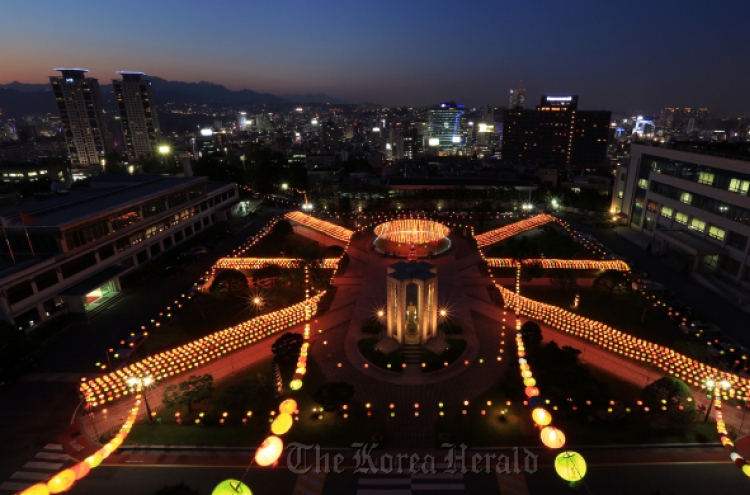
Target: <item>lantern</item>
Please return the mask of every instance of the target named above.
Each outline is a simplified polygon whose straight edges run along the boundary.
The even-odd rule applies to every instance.
[[[283,449],[283,443],[279,437],[275,436],[269,436],[264,441],[256,453],[255,460],[259,466],[268,466],[277,461],[281,454]]]
[[[212,492],[212,495],[252,495],[252,492],[247,485],[238,480],[232,479],[228,479],[223,481],[216,486]]]
[[[290,414],[284,413],[280,413],[272,423],[271,428],[272,432],[276,435],[281,435],[287,432],[291,427],[293,423],[293,420]]]
[[[70,469],[65,469],[56,475],[47,482],[47,486],[50,494],[57,494],[66,491],[71,488],[76,479],[76,474]]]
[[[542,426],[546,426],[550,424],[552,419],[551,414],[546,410],[540,407],[537,407],[532,412],[532,417],[535,423]]]
[[[21,495],[49,495],[49,489],[45,483],[39,483],[28,488],[19,494]]]
[[[539,390],[537,387],[533,386],[528,386],[530,387],[526,387],[524,391],[526,396],[529,397],[539,396]]]
[[[300,389],[302,385],[302,380],[298,379],[293,379],[290,384],[290,388],[295,391]]]
[[[531,378],[524,378],[523,382],[526,387],[532,387],[536,385],[536,381],[535,379],[530,377]]]
[[[97,452],[93,455],[85,459],[84,463],[85,461],[92,468],[94,468],[100,465],[103,460],[103,458],[101,454]]]
[[[581,480],[584,476],[586,472],[586,463],[583,457],[579,453],[572,451],[567,451],[558,455],[555,460],[555,469],[558,475],[564,480],[573,482]]]
[[[282,414],[283,413],[291,415],[297,410],[297,404],[295,400],[292,399],[288,399],[283,401],[280,405],[279,410]]]
[[[91,468],[89,464],[85,462],[81,462],[69,468],[75,473],[76,481],[84,477],[89,473]]]
[[[541,439],[543,444],[549,448],[554,449],[558,449],[563,447],[565,443],[565,436],[563,432],[557,428],[551,426],[547,426],[542,429],[541,434]]]

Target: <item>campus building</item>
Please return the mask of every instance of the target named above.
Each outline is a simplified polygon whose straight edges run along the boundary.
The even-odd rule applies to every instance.
[[[218,221],[226,220],[238,199],[236,185],[232,183],[209,183],[206,177],[181,178],[157,175],[115,175],[103,174],[91,179],[91,188],[51,194],[44,198],[23,200],[0,207],[2,226],[0,256],[0,318],[11,322],[21,329],[30,327],[64,312],[84,313],[97,307],[120,291],[120,277]]]
[[[688,144],[674,149],[633,143],[629,165],[618,166],[612,203],[612,212],[625,220],[630,227],[653,239],[651,248],[660,253],[674,252],[683,258],[686,265],[697,271],[714,274],[737,283],[750,285],[750,268],[747,263],[750,245],[750,156],[741,154],[733,156],[718,153]]]

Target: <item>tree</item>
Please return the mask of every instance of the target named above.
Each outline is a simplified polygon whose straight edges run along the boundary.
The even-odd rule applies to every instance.
[[[172,485],[165,485],[156,491],[153,495],[200,495],[199,491],[193,489],[189,486],[182,482],[181,483]]]
[[[650,417],[657,426],[669,432],[682,433],[686,432],[696,418],[695,400],[688,386],[681,380],[671,377],[664,377],[646,386],[641,393],[641,400],[651,410]]]
[[[274,226],[272,230],[270,235],[280,240],[284,239],[289,235],[293,234],[293,228],[289,221],[282,219],[277,222]]]
[[[623,273],[617,270],[606,270],[595,279],[593,286],[596,289],[604,292],[608,292],[612,295],[616,292],[623,292],[627,290],[627,281],[623,275]]]
[[[244,291],[248,289],[248,284],[246,276],[239,271],[235,270],[225,270],[217,275],[210,287],[210,292],[215,293],[232,293]]]
[[[284,363],[292,362],[298,358],[303,342],[303,335],[296,333],[285,333],[276,340],[272,346],[272,351],[277,361]]]
[[[492,204],[487,201],[482,201],[484,202],[477,203],[472,206],[471,210],[473,218],[478,222],[478,233],[484,232],[484,225],[485,221],[492,218],[494,209]]]
[[[330,412],[338,410],[342,406],[348,403],[354,395],[354,389],[353,385],[343,382],[330,382],[320,386],[312,396],[313,400],[317,402],[325,411]]]
[[[541,344],[542,340],[542,331],[539,325],[532,321],[527,321],[522,325],[521,330],[523,341],[526,347],[533,347]]]
[[[201,402],[210,398],[214,391],[213,386],[213,378],[211,374],[207,374],[199,376],[192,375],[185,381],[181,382],[177,385],[172,384],[166,387],[163,396],[162,401],[165,406],[170,407],[177,405],[187,405],[188,412],[192,412],[192,404]]]
[[[553,271],[552,275],[549,278],[550,284],[562,290],[569,291],[574,290],[577,286],[577,274],[575,270],[571,269],[558,269]]]

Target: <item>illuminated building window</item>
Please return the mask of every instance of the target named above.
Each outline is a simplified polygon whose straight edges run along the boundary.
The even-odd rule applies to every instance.
[[[692,194],[687,192],[682,192],[680,195],[680,202],[684,203],[689,204],[692,202]]]
[[[735,179],[731,179],[728,191],[732,192],[736,192],[743,195],[747,195],[750,188],[750,181],[746,180]]]
[[[678,223],[683,224],[681,225],[686,225],[688,221],[688,216],[686,213],[678,212],[675,215],[674,220]]]
[[[667,218],[672,218],[674,214],[674,212],[672,208],[666,206],[662,206],[661,209],[661,215]]]
[[[638,182],[637,187],[643,189],[648,189],[648,180],[646,179],[639,179]]]
[[[706,227],[706,222],[695,217],[691,220],[689,229],[695,230],[699,232],[704,232]]]
[[[698,176],[698,180],[699,184],[712,185],[714,181],[715,175],[714,173],[706,172],[699,172]]]
[[[724,237],[725,237],[726,231],[716,226],[710,226],[708,235],[711,237],[720,241],[723,241]]]

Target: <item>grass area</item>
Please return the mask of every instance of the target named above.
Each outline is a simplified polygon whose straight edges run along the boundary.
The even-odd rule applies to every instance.
[[[589,287],[578,288],[580,295],[580,306],[575,312],[589,318],[602,322],[637,338],[645,339],[657,344],[667,346],[692,357],[708,363],[714,363],[707,351],[705,344],[684,335],[658,312],[654,310],[647,311],[641,324],[644,305],[641,294],[633,292],[611,295]],[[522,286],[521,294],[532,299],[555,305],[572,312],[574,293],[547,286]]]
[[[623,402],[623,407],[630,407],[630,413],[623,409],[620,418],[608,414],[604,408],[583,405],[574,413],[567,411],[563,414],[562,408],[573,409],[569,404],[549,404],[545,406],[553,416],[553,424],[564,431],[568,445],[600,445],[652,443],[700,443],[717,441],[714,423],[703,423],[698,415],[694,424],[683,434],[660,430],[653,420],[658,412],[645,413],[634,405],[642,389],[612,375],[596,370],[590,370],[595,379],[608,385],[610,397],[614,400]],[[523,387],[518,369],[514,366],[486,392],[471,400],[468,406],[445,408],[445,415],[440,417],[436,430],[436,447],[444,442],[463,443],[474,447],[495,446],[542,445],[538,429],[531,418],[532,408],[523,404],[523,399],[508,389],[508,381],[519,380],[516,384]],[[540,390],[544,397],[544,385],[540,383]],[[576,383],[571,383],[571,390],[576,387]]]
[[[398,350],[385,354],[375,349],[375,345],[381,340],[377,337],[369,337],[358,340],[358,347],[361,354],[370,362],[379,367],[400,373],[403,368],[403,356]]]
[[[568,235],[558,228],[553,226],[544,226],[518,235],[494,245],[487,252],[487,256],[492,257],[538,258],[543,255],[547,258],[566,259],[584,259],[588,257],[587,251],[578,244]]]
[[[300,302],[304,299],[304,286],[281,286],[257,293],[265,301],[262,309],[257,312],[252,300],[256,292],[234,295],[207,293],[192,297],[186,304],[168,323],[151,330],[139,353],[150,355],[187,343],[228,327],[233,326],[265,313]]]
[[[247,257],[264,257],[268,258],[283,257],[298,257],[299,253],[315,252],[319,253],[320,257],[324,257],[325,247],[314,241],[297,233],[293,233],[282,237],[271,234],[266,236],[248,250],[244,255]]]
[[[218,445],[251,447],[260,444],[269,431],[273,411],[277,412],[279,403],[285,398],[291,397],[297,401],[299,413],[293,427],[284,437],[285,442],[315,443],[327,447],[348,447],[353,442],[371,442],[374,435],[378,437],[385,433],[383,418],[376,415],[368,416],[364,405],[354,399],[343,412],[314,413],[313,409],[319,407],[311,397],[319,386],[326,382],[320,369],[312,358],[308,356],[307,369],[302,389],[285,397],[274,398],[270,395],[262,395],[251,406],[252,416],[240,413],[230,413],[223,424],[218,423],[225,409],[217,405],[218,399],[227,388],[260,374],[270,379],[272,372],[272,362],[270,358],[244,370],[233,377],[219,383],[211,399],[205,403],[194,405],[192,413],[188,413],[185,406],[181,406],[159,410],[157,416],[162,422],[157,424],[137,423],[124,443],[132,445]],[[292,369],[288,366],[282,369],[283,383],[291,381]],[[175,412],[181,412],[182,426],[176,423]],[[204,414],[201,426],[196,425],[195,421],[200,413]],[[246,424],[241,423],[243,418],[247,418]]]

